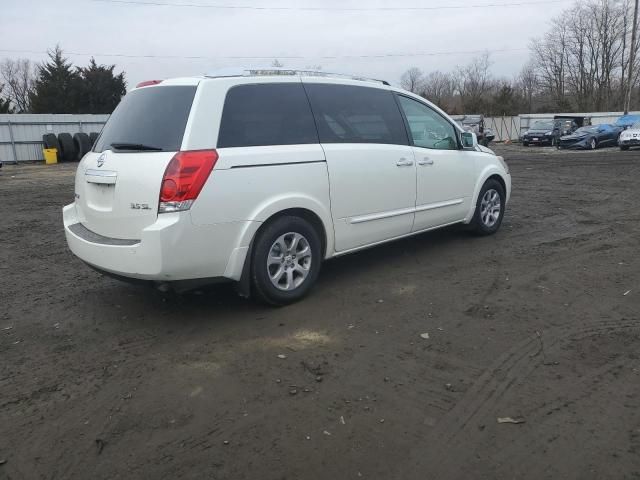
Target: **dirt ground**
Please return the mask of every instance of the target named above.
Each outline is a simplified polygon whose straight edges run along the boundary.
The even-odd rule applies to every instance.
[[[264,308],[237,297],[227,285],[174,298],[106,278],[87,268],[66,249],[60,207],[72,201],[74,166],[5,166],[0,172],[0,479],[378,479],[640,479],[640,151],[558,152],[549,148],[496,147],[508,160],[513,174],[513,195],[501,231],[492,238],[476,238],[457,228],[426,234],[325,263],[314,293],[302,303],[280,309]],[[498,418],[508,417],[525,423],[498,423]]]

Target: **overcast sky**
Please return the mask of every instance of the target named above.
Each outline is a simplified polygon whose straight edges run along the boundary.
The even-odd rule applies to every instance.
[[[173,6],[142,5],[91,0],[0,0],[0,57],[27,57],[39,62],[46,58],[44,53],[58,42],[76,65],[85,65],[92,53],[99,63],[117,64],[117,71],[125,70],[130,88],[142,80],[201,74],[222,67],[268,65],[277,57],[286,67],[299,68],[320,64],[325,71],[355,74],[384,79],[396,84],[406,68],[416,66],[427,72],[434,70],[448,71],[471,60],[477,50],[511,50],[492,53],[494,75],[510,77],[517,73],[528,58],[527,46],[531,37],[539,36],[547,29],[549,22],[571,4],[570,0],[467,0],[135,0],[140,2],[169,3]],[[252,8],[208,8],[179,6],[175,4],[231,6]],[[500,4],[521,3],[513,6],[469,8],[473,5]],[[424,8],[444,6],[466,6],[462,9],[428,10]],[[105,54],[137,56],[152,55],[157,58],[116,57]],[[414,10],[392,10],[393,7],[422,7]],[[224,57],[265,57],[265,59],[237,59]],[[450,52],[433,56],[416,54]],[[387,54],[408,56],[368,57]],[[294,9],[269,9],[269,7],[290,7]],[[161,58],[166,56],[203,58]]]

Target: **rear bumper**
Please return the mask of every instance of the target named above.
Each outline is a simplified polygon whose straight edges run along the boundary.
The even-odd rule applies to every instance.
[[[105,237],[89,230],[80,223],[76,213],[75,205],[71,204],[63,208],[63,219],[66,239],[69,247],[76,256],[96,269],[118,276],[134,279],[164,282],[210,278],[225,278],[239,281],[251,238],[259,226],[258,222],[233,222],[210,225],[193,225],[189,212],[161,214],[155,223],[142,231],[139,239],[122,240]]]

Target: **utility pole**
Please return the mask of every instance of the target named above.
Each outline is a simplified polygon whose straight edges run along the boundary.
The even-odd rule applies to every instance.
[[[637,26],[638,12],[639,4],[639,0],[635,0],[634,17],[633,16],[632,32],[631,47],[630,51],[628,75],[627,92],[625,103],[625,114],[628,114],[631,102],[631,98],[634,76],[635,58],[636,48]]]

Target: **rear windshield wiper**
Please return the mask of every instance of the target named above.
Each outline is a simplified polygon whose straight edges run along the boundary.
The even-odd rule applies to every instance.
[[[143,144],[129,143],[113,143],[109,146],[117,150],[122,150],[145,151],[163,151],[163,149],[158,147]]]

